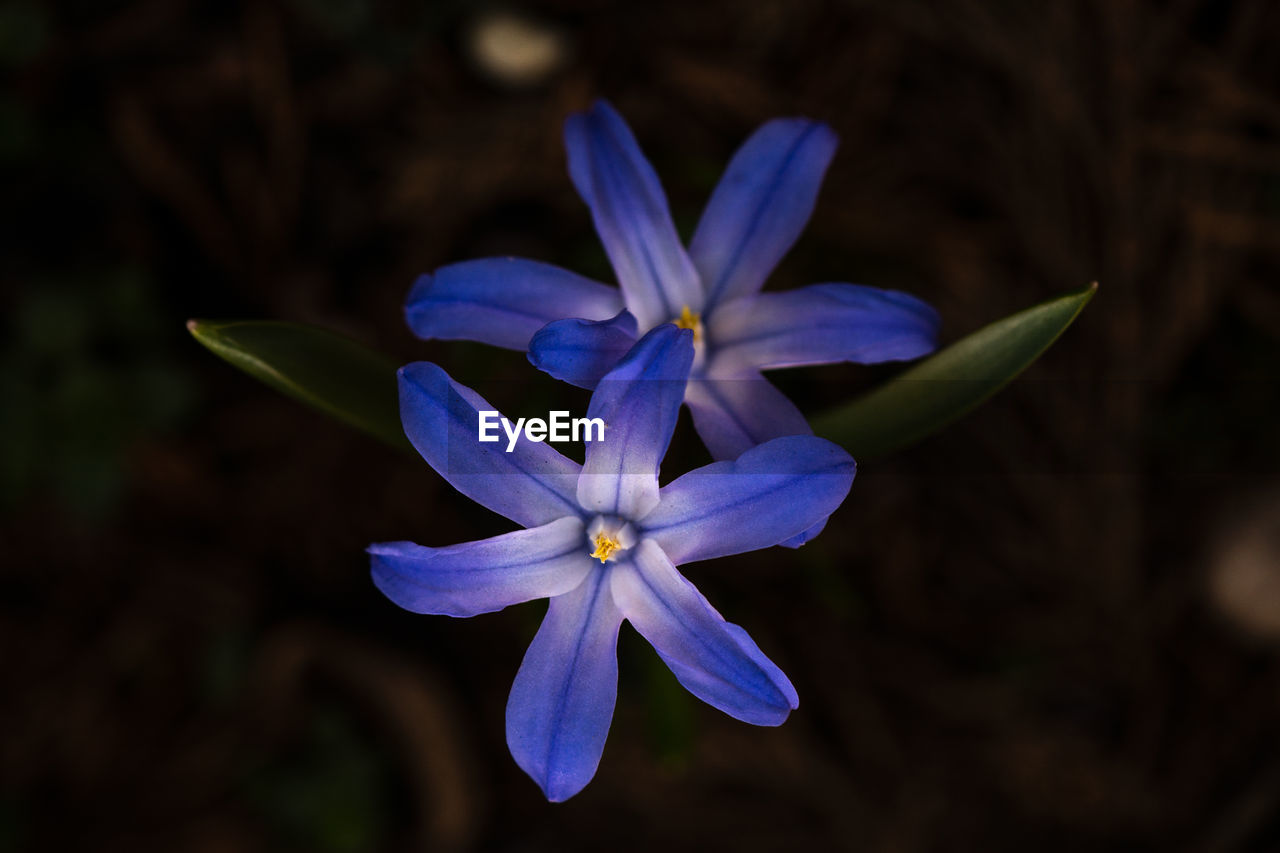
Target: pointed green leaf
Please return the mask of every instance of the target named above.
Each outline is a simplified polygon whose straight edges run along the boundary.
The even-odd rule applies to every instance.
[[[187,327],[196,340],[228,362],[282,392],[315,407],[400,449],[411,449],[402,431],[398,408],[396,362],[340,334],[307,325],[267,321],[239,321],[223,322],[190,320]]]
[[[968,412],[992,395],[1035,361],[1072,323],[1097,290],[1097,283],[1048,301],[991,324],[925,359],[874,390],[811,421],[816,432],[846,447],[857,458],[878,456],[917,442]]]

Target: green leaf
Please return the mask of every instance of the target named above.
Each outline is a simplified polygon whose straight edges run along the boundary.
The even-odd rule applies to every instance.
[[[816,432],[840,444],[858,458],[879,456],[913,444],[962,416],[1002,388],[1038,358],[1076,318],[1097,290],[1096,283],[997,321],[942,350],[857,399],[815,418],[812,422]]]
[[[186,325],[197,341],[228,362],[282,392],[315,407],[400,449],[411,449],[403,433],[399,416],[396,371],[396,362],[344,336],[316,327],[282,322],[260,321],[219,322],[192,320]]]

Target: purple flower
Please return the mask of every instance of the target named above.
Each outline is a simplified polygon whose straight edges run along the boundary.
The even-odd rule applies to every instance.
[[[711,198],[686,252],[675,230],[663,190],[627,125],[609,104],[599,100],[590,111],[569,117],[564,131],[572,181],[589,208],[620,285],[620,290],[537,261],[499,257],[458,263],[419,278],[409,295],[405,311],[411,328],[422,338],[469,339],[527,352],[534,365],[560,379],[591,389],[644,332],[666,322],[694,330],[695,361],[685,397],[698,432],[715,459],[730,459],[771,438],[812,432],[800,411],[760,374],[766,369],[847,361],[868,363],[915,358],[933,350],[939,318],[930,306],[904,293],[848,284],[817,284],[787,292],[760,292],[766,278],[803,231],[836,145],[836,135],[824,124],[800,118],[774,119],[757,130],[737,152]]]
[[[395,604],[418,613],[470,616],[538,598],[550,598],[547,614],[523,660],[507,705],[507,740],[515,760],[555,802],[580,792],[597,770],[614,708],[617,683],[616,641],[622,620],[629,621],[651,644],[688,691],[738,719],[758,725],[779,725],[799,703],[793,686],[740,627],[726,621],[677,570],[676,565],[769,547],[823,522],[848,493],[856,469],[853,460],[840,447],[814,436],[784,437],[764,443],[731,462],[716,462],[659,487],[658,469],[672,435],[694,354],[691,332],[665,324],[649,332],[597,385],[587,415],[605,422],[604,440],[589,442],[581,467],[546,444],[520,440],[512,451],[476,440],[479,412],[492,408],[473,391],[452,381],[440,367],[424,362],[407,365],[399,374],[402,418],[407,436],[430,465],[462,493],[527,529],[484,540],[439,549],[398,541],[370,546],[374,582]]]

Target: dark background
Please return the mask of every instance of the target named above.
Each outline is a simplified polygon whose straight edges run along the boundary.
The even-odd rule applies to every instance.
[[[455,850],[1272,850],[1280,848],[1280,396],[1276,391],[1280,326],[1280,6],[1272,2],[851,2],[551,3],[515,9],[558,35],[553,68],[505,81],[470,48],[490,11],[471,4],[344,0],[52,2],[0,2],[0,258],[0,502],[0,850],[256,851]],[[797,553],[779,549],[690,567],[690,577],[791,675],[802,704],[781,729],[752,729],[686,697],[630,628],[623,631],[619,707],[597,779],[570,803],[549,806],[505,751],[504,699],[543,604],[467,620],[411,616],[375,592],[362,548],[397,538],[442,546],[511,527],[453,492],[425,466],[279,396],[204,352],[182,328],[187,317],[287,319],[337,328],[404,361],[431,358],[500,402],[567,394],[514,354],[411,338],[400,305],[415,275],[445,263],[499,253],[529,256],[609,279],[607,263],[563,167],[562,118],[603,94],[624,113],[659,172],[686,236],[731,151],[766,118],[797,113],[829,121],[842,141],[809,229],[768,286],[847,280],[912,291],[940,308],[948,342],[1008,313],[1098,279],[1094,302],[1041,362],[984,409],[909,452],[863,463],[852,493],[821,538]],[[893,371],[847,366],[781,373],[778,380],[810,413]],[[676,436],[679,469],[702,461],[687,420]]]

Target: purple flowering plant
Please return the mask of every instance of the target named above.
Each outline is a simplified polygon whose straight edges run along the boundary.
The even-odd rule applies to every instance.
[[[764,124],[740,147],[713,193],[686,251],[676,232],[661,185],[625,122],[606,101],[598,101],[589,111],[570,116],[564,130],[572,182],[587,205],[621,287],[615,288],[545,263],[515,258],[490,258],[456,263],[419,278],[408,296],[405,315],[412,330],[423,339],[465,339],[528,352],[531,363],[552,376],[591,389],[644,332],[666,322],[694,331],[695,361],[685,395],[697,431],[716,460],[731,459],[767,439],[813,432],[800,410],[759,373],[766,369],[841,362],[872,363],[916,358],[935,349],[939,320],[932,307],[905,293],[850,284],[822,283],[787,292],[760,292],[765,280],[803,231],[836,146],[836,135],[824,124],[800,118],[775,119]]]
[[[374,584],[394,603],[412,612],[466,617],[545,597],[548,609],[516,675],[506,710],[507,741],[515,760],[554,802],[574,796],[598,768],[617,697],[617,636],[624,620],[645,637],[687,691],[740,721],[777,726],[799,705],[795,688],[741,627],[724,620],[676,566],[778,545],[796,547],[817,534],[851,489],[856,455],[884,453],[918,441],[976,406],[1031,364],[1078,316],[1097,285],[1058,297],[993,323],[909,368],[899,377],[817,418],[818,430],[841,444],[817,437],[800,411],[761,375],[773,368],[837,362],[873,363],[918,358],[935,349],[939,318],[930,306],[904,293],[842,283],[815,284],[787,292],[762,292],[763,283],[806,225],[836,143],[828,126],[803,118],[765,122],[737,151],[711,197],[687,249],[679,242],[659,181],[621,117],[603,100],[565,123],[570,177],[589,209],[618,281],[616,288],[542,262],[510,258],[472,260],[446,266],[416,281],[405,306],[409,325],[422,338],[474,340],[525,352],[536,368],[592,392],[586,415],[601,426],[579,465],[530,432],[505,447],[484,437],[484,417],[497,414],[482,397],[427,361],[404,366],[326,330],[289,323],[189,321],[188,329],[208,349],[257,378],[393,445],[412,447],[456,490],[524,528],[481,541],[441,547],[388,541],[368,547]],[[684,403],[715,462],[660,484],[659,471]]]
[[[587,412],[607,424],[602,441],[588,442],[583,465],[571,461],[546,443],[521,441],[511,453],[476,442],[477,414],[490,406],[472,390],[456,383],[438,366],[424,362],[408,365],[398,373],[405,433],[426,461],[460,492],[527,529],[484,540],[439,549],[400,541],[371,546],[373,582],[397,605],[417,613],[469,616],[537,598],[550,598],[547,613],[517,673],[507,706],[506,739],[516,761],[554,802],[569,798],[582,789],[596,772],[613,712],[617,686],[616,640],[624,618],[645,637],[689,692],[738,719],[758,725],[779,725],[799,703],[793,686],[739,626],[726,621],[677,570],[677,565],[769,547],[825,520],[849,492],[856,466],[846,451],[825,439],[804,435],[774,439],[745,452],[737,460],[711,463],[659,487],[658,470],[670,442],[694,355],[693,332],[666,323],[648,332],[598,384]]]

